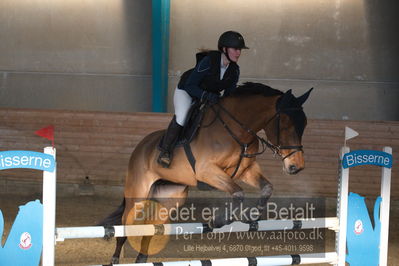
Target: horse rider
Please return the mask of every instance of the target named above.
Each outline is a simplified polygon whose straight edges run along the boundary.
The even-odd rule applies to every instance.
[[[239,33],[235,31],[226,31],[219,37],[218,44],[218,50],[204,51],[196,54],[197,62],[195,67],[185,72],[182,76],[174,92],[174,101],[175,114],[169,126],[159,145],[160,154],[157,160],[162,167],[167,168],[171,165],[173,150],[180,132],[185,124],[188,112],[193,101],[206,101],[212,104],[216,104],[221,96],[225,97],[232,93],[236,88],[240,73],[239,67],[237,63],[243,49],[249,49],[245,44],[243,36]]]

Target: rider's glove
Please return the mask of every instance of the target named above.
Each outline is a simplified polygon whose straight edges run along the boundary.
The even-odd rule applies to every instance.
[[[207,101],[211,104],[216,104],[219,100],[219,95],[216,94],[211,92],[207,92],[206,96],[205,97]]]

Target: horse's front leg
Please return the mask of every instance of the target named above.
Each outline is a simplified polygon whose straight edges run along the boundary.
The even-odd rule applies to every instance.
[[[232,197],[232,209],[234,210],[239,207],[242,203],[244,199],[244,193],[241,187],[234,182],[229,175],[224,172],[218,165],[210,164],[197,171],[197,180],[204,182],[213,187],[221,191],[229,193]],[[213,228],[218,228],[230,223],[234,221],[234,217],[227,211],[219,211],[219,213],[213,217],[209,224]]]
[[[250,165],[237,179],[241,180],[247,184],[253,187],[260,189],[260,196],[257,203],[257,208],[260,214],[262,214],[266,207],[267,203],[271,196],[273,191],[273,186],[269,180],[264,176],[262,174],[261,169],[258,163],[255,161]]]

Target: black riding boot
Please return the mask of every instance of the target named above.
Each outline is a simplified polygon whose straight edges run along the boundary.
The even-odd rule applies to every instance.
[[[161,166],[165,168],[169,168],[170,165],[172,160],[173,150],[177,140],[180,132],[183,127],[179,125],[176,121],[176,117],[174,116],[168,127],[167,131],[163,137],[159,146],[160,151],[161,151],[157,161]]]

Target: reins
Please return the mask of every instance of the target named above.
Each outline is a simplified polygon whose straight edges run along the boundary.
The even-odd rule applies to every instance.
[[[231,177],[232,179],[238,171],[243,158],[252,158],[262,154],[269,148],[272,150],[274,155],[278,154],[281,157],[282,161],[299,151],[303,151],[302,149],[302,145],[295,146],[291,146],[287,145],[283,146],[280,145],[280,113],[284,110],[277,110],[276,114],[267,121],[265,128],[273,119],[278,118],[277,131],[277,145],[272,144],[270,141],[261,137],[255,132],[233,116],[230,112],[221,105],[217,104],[219,107],[218,111],[215,110],[214,105],[210,106],[215,114],[215,119],[212,123],[217,119],[221,122],[223,126],[232,138],[240,145],[241,149],[239,160],[235,169]],[[219,110],[221,110],[225,113],[237,124],[248,133],[254,137],[254,138],[251,142],[247,143],[242,142],[239,138],[231,129],[222,118],[220,115]],[[262,146],[261,151],[254,153],[247,153],[248,147],[256,141],[254,140],[259,140]],[[280,151],[284,149],[295,149],[287,155],[283,157]],[[294,110],[301,110],[301,108],[288,108],[283,111]]]

